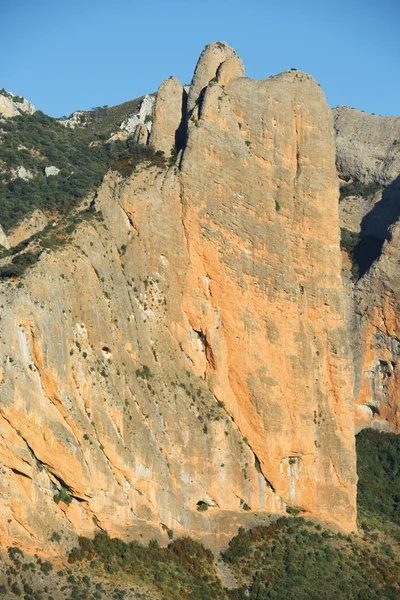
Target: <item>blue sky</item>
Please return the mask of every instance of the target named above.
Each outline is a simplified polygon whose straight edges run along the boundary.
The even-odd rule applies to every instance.
[[[0,0],[0,21],[2,25],[2,58],[0,64],[0,87],[26,97],[38,108],[53,116],[69,115],[72,111],[105,104],[113,105],[156,90],[163,79],[171,75],[178,77],[183,83],[190,82],[197,59],[204,46],[211,41],[226,41],[237,51],[244,61],[247,76],[260,79],[294,67],[312,74],[323,87],[330,107],[342,104],[383,115],[400,115],[400,0],[275,0],[148,0],[139,2],[135,0],[80,0]]]

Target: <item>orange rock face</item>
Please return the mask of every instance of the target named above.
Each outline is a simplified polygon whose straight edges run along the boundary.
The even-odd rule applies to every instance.
[[[73,544],[76,534],[90,535],[100,528],[126,539],[191,535],[219,548],[243,525],[267,513],[284,513],[288,505],[350,530],[355,529],[356,489],[352,369],[343,314],[337,192],[331,117],[320,87],[306,74],[292,71],[264,81],[245,80],[240,59],[224,43],[209,46],[199,60],[186,108],[176,102],[185,96],[175,79],[162,89],[151,136],[156,148],[167,152],[176,127],[185,133],[176,164],[164,169],[141,167],[128,180],[110,172],[98,192],[96,207],[105,219],[80,226],[73,243],[54,254],[46,254],[25,277],[23,288],[2,283],[0,447],[4,467],[0,485],[0,528],[4,541],[13,540],[29,549],[57,551],[48,543],[53,531],[62,532],[64,545]],[[166,122],[162,117],[168,105],[176,107]],[[207,503],[208,511],[198,512],[199,503]]]
[[[392,230],[391,239],[385,243],[381,256],[357,286],[356,291],[360,336],[359,363],[360,379],[356,410],[356,428],[360,429],[367,426],[385,430],[400,431],[400,397],[399,374],[400,340],[400,291],[398,273],[398,268],[400,257],[400,227],[397,223]]]

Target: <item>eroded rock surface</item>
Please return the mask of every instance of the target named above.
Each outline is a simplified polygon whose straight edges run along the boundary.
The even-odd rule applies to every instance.
[[[0,227],[0,245],[7,249],[9,248],[9,243],[8,239],[1,226]]]
[[[34,106],[29,101],[22,97],[13,94],[4,90],[0,90],[0,118],[8,118],[18,116],[22,114],[32,114],[37,111]]]
[[[39,209],[37,209],[21,221],[8,235],[8,241],[10,246],[17,246],[21,242],[28,239],[33,235],[43,230],[49,223],[49,218]]]
[[[365,113],[350,107],[341,106],[333,109],[334,124],[337,152],[337,164],[339,173],[346,177],[367,183],[377,183],[385,186],[391,183],[400,173],[400,117],[384,117]]]
[[[344,272],[347,292],[349,335],[352,345],[355,378],[356,416],[356,429],[371,427],[387,430],[399,431],[399,401],[398,362],[400,333],[399,322],[399,267],[400,261],[399,246],[400,188],[400,117],[384,117],[368,114],[346,107],[339,107],[333,110],[337,151],[337,164],[340,178],[376,184],[380,187],[366,198],[361,195],[345,197],[340,204],[341,227],[360,234],[360,241],[355,250],[354,257],[360,266],[360,278],[355,286],[347,276],[352,265],[344,261]]]
[[[385,243],[381,256],[362,280],[358,283],[356,291],[357,309],[359,314],[361,354],[362,357],[360,391],[357,398],[356,427],[372,426],[378,429],[400,431],[400,386],[399,382],[400,354],[400,276],[399,272],[400,258],[400,225],[398,221],[392,230],[390,240]]]
[[[174,150],[183,145],[184,127],[183,118],[187,95],[182,85],[177,79],[170,77],[162,83],[158,91],[153,113],[153,125],[150,138],[150,143],[169,157]]]
[[[224,44],[213,44],[202,53],[188,97],[194,108],[185,124],[184,143],[175,165],[164,169],[140,167],[128,180],[109,172],[97,194],[96,208],[105,218],[80,225],[73,243],[54,253],[46,253],[25,276],[22,288],[13,283],[1,284],[0,452],[3,466],[0,482],[0,527],[4,544],[12,540],[29,549],[57,551],[49,541],[54,531],[62,534],[64,546],[73,543],[75,534],[91,535],[100,527],[113,536],[168,539],[168,535],[191,535],[214,547],[221,547],[242,525],[268,513],[283,513],[288,505],[350,530],[355,528],[356,483],[354,441],[353,379],[343,307],[335,155],[331,115],[318,84],[303,72],[288,72],[261,82],[244,79],[237,54]],[[163,95],[157,95],[154,124],[162,113]],[[168,151],[169,137],[162,136],[159,149]],[[164,124],[169,136],[179,121]]]

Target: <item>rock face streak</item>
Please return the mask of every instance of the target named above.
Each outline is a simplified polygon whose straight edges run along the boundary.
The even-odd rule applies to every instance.
[[[73,543],[76,533],[90,535],[100,528],[124,538],[190,534],[213,546],[222,545],[255,511],[281,513],[290,505],[350,530],[355,527],[355,468],[352,371],[343,314],[336,172],[331,116],[320,88],[308,74],[291,71],[263,81],[246,80],[239,56],[223,43],[209,45],[200,58],[188,96],[176,80],[165,81],[154,109],[153,143],[168,154],[176,141],[178,157],[169,169],[141,168],[127,180],[109,172],[97,194],[96,208],[103,213],[104,223],[82,225],[75,235],[74,244],[42,258],[26,276],[22,289],[13,284],[2,284],[0,446],[2,473],[0,481],[0,524],[2,537],[32,549],[56,551],[49,541],[53,532],[62,532],[64,544]]]

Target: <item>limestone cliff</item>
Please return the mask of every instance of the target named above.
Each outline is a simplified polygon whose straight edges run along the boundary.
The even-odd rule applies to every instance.
[[[21,96],[17,96],[3,89],[0,92],[0,118],[8,118],[21,115],[25,113],[28,114],[32,114],[37,111],[34,106],[27,100]]]
[[[359,232],[364,237],[374,240],[380,247],[374,258],[379,254],[383,242],[388,236],[388,229],[400,216],[398,200],[399,195],[400,153],[400,117],[385,117],[365,113],[349,107],[338,107],[333,110],[336,151],[336,160],[339,177],[343,180],[375,185],[376,190],[368,195],[362,193],[355,197],[349,196],[340,202],[341,224],[348,229]]]
[[[365,113],[350,107],[341,106],[333,109],[335,136],[337,151],[337,164],[339,173],[342,177],[354,179],[368,183],[372,182],[387,186],[400,174],[400,117],[384,117]]]
[[[360,240],[355,250],[355,258],[361,266],[361,276],[355,285],[347,279],[348,313],[354,361],[356,408],[356,429],[368,426],[389,430],[399,431],[399,382],[398,367],[400,331],[399,322],[399,290],[400,144],[400,118],[371,115],[346,107],[340,107],[333,110],[336,137],[338,173],[341,178],[376,184],[380,187],[368,197],[359,194],[343,198],[340,203],[341,226],[360,234]]]
[[[360,326],[360,337],[362,361],[361,366],[362,372],[360,390],[357,400],[356,424],[358,428],[367,425],[386,430],[400,431],[400,387],[399,383],[400,353],[400,280],[399,275],[400,253],[400,225],[398,222],[392,230],[391,239],[385,243],[382,254],[377,262],[373,265],[368,273],[358,284],[356,294]]]
[[[320,87],[307,74],[291,71],[263,81],[245,79],[240,59],[227,45],[211,44],[201,56],[187,99],[178,81],[165,82],[155,104],[152,141],[167,153],[178,130],[180,134],[177,158],[166,168],[140,167],[128,179],[110,171],[95,197],[97,219],[81,224],[70,244],[55,252],[45,252],[21,282],[1,283],[0,453],[3,467],[0,483],[0,525],[3,544],[13,541],[32,550],[56,551],[59,545],[50,543],[54,531],[61,534],[64,545],[72,543],[76,534],[92,535],[99,528],[124,538],[189,534],[217,547],[226,542],[240,524],[266,513],[283,513],[288,505],[350,530],[354,529],[356,484],[354,443],[353,376],[343,309],[335,155],[331,116]],[[166,105],[175,107],[164,119]]]

